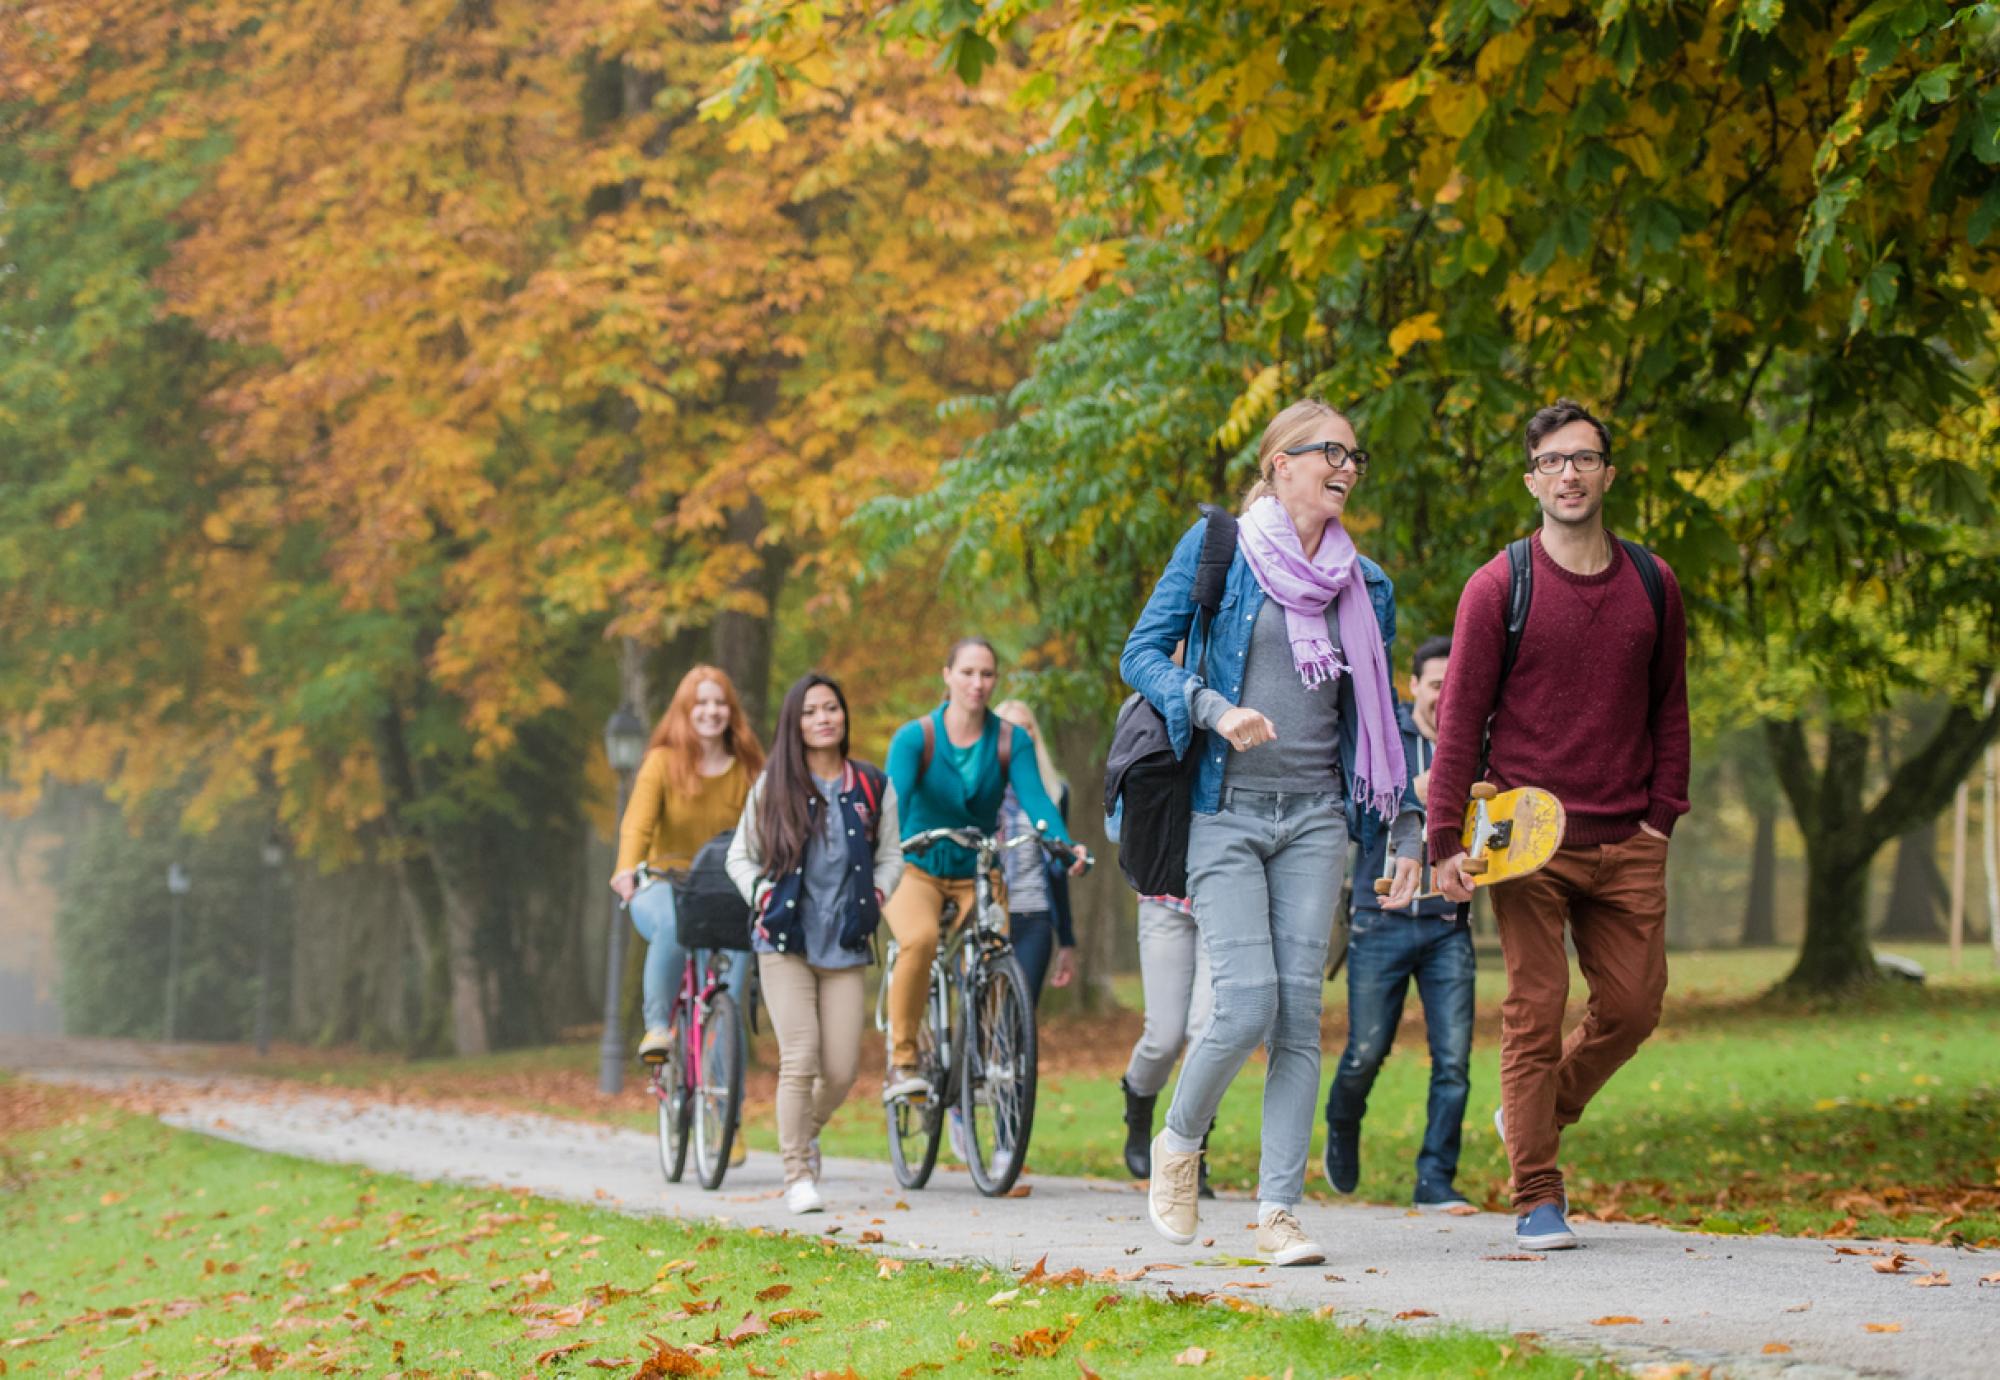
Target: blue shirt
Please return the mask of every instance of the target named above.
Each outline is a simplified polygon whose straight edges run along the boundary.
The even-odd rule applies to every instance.
[[[901,833],[905,839],[934,828],[974,828],[990,835],[997,830],[1001,800],[1010,784],[1030,820],[1050,836],[1066,844],[1071,841],[1058,806],[1050,800],[1040,779],[1033,743],[1026,731],[989,712],[980,738],[967,748],[951,744],[944,723],[945,706],[932,711],[936,755],[918,782],[924,738],[921,719],[904,724],[891,741],[886,768],[899,805]],[[977,861],[973,851],[946,842],[907,856],[909,862],[935,877],[971,878]],[[1003,780],[998,761],[999,731],[1014,733],[1008,774]]]

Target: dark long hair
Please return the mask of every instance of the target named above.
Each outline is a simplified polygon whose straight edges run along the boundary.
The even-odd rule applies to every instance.
[[[844,763],[848,755],[851,718],[844,693],[837,682],[816,670],[801,677],[788,691],[779,710],[759,804],[757,824],[763,855],[764,875],[778,878],[798,868],[803,862],[812,834],[811,808],[818,795],[807,760],[801,727],[804,701],[809,691],[821,685],[832,690],[843,712],[843,731],[839,748]]]

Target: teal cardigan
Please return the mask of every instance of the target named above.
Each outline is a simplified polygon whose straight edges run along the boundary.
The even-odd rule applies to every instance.
[[[997,830],[999,807],[1010,783],[1027,816],[1038,823],[1046,834],[1066,844],[1071,843],[1063,818],[1041,782],[1033,742],[1025,730],[988,712],[982,738],[968,750],[951,745],[944,724],[945,707],[941,705],[929,716],[934,722],[936,747],[933,759],[918,782],[924,738],[921,718],[905,724],[892,739],[886,765],[900,813],[900,831],[905,839],[933,828],[975,828],[989,834]],[[906,854],[907,860],[933,876],[964,879],[973,875],[977,858],[970,849],[944,842],[921,853]],[[998,757],[999,732],[1003,727],[1016,735],[1011,746],[1008,779],[1002,780]],[[956,758],[967,751],[973,756],[977,789],[968,792]]]

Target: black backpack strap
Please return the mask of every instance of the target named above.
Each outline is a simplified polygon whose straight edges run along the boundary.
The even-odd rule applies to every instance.
[[[1523,537],[1510,542],[1506,549],[1509,568],[1509,595],[1506,613],[1504,646],[1495,698],[1511,672],[1516,660],[1532,600],[1533,568],[1531,539]]]
[[[1639,576],[1654,611],[1656,623],[1656,649],[1663,638],[1666,613],[1665,583],[1656,557],[1642,544],[1621,537],[1620,543]]]
[[[1216,505],[1203,503],[1199,508],[1207,523],[1191,595],[1196,608],[1213,613],[1220,605],[1228,571],[1235,557],[1238,540],[1238,522],[1235,515]]]

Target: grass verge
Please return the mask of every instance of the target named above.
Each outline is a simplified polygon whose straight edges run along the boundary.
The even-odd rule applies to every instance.
[[[1531,1340],[1362,1328],[1330,1315],[1281,1314],[1235,1295],[1161,1300],[1078,1279],[1032,1279],[884,1259],[812,1236],[721,1230],[555,1203],[520,1194],[428,1184],[250,1151],[129,1115],[86,1095],[0,1080],[0,1238],[8,1243],[0,1287],[0,1373],[146,1377],[302,1370],[396,1375],[562,1375],[864,1377],[978,1374],[1146,1376],[1198,1374],[1611,1376],[1612,1367],[1540,1350]]]

